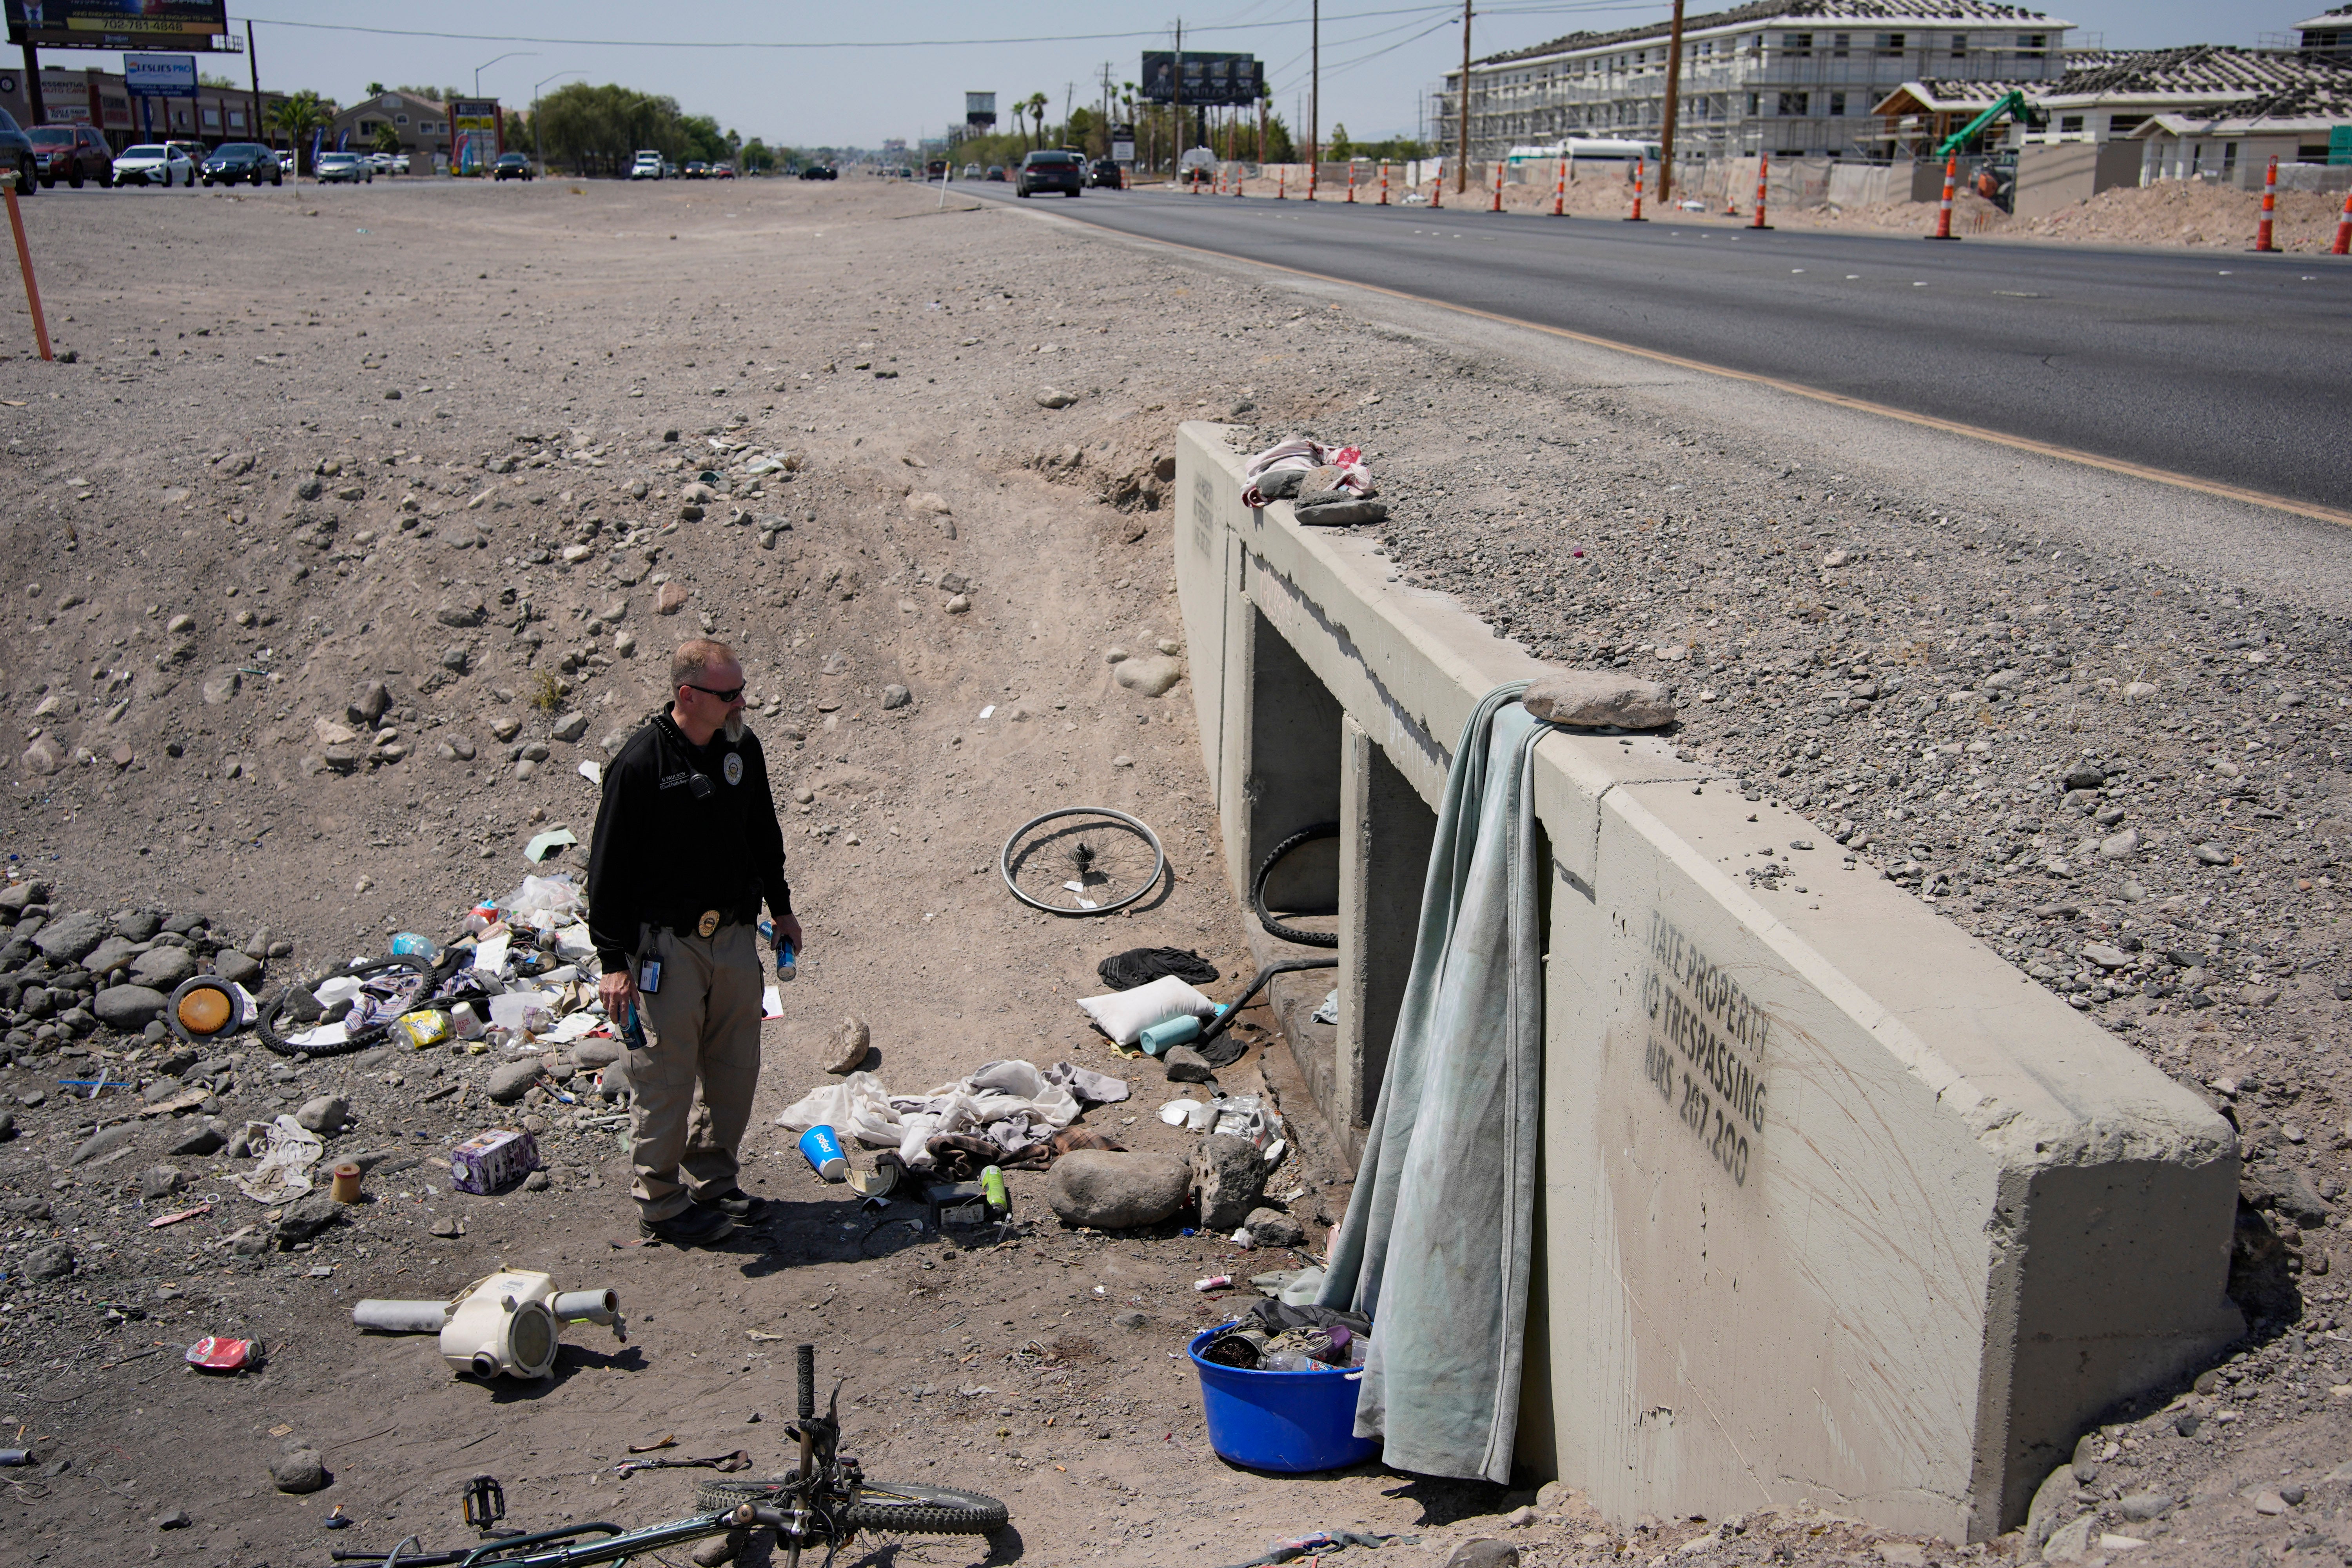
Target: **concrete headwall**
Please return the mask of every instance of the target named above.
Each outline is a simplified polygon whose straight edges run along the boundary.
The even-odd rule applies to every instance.
[[[1904,1530],[1979,1540],[2021,1521],[2033,1490],[2103,1408],[2191,1369],[2243,1330],[2224,1292],[2239,1167],[2231,1129],[2202,1102],[1797,816],[1756,801],[1663,738],[1554,732],[1535,750],[1534,796],[1550,861],[1539,1277],[1531,1320],[1518,1461],[1585,1489],[1610,1516],[1723,1514],[1804,1499]],[[1240,891],[1263,851],[1308,823],[1340,820],[1340,1021],[1333,1060],[1302,1063],[1342,1142],[1357,1149],[1377,1099],[1449,750],[1483,692],[1540,668],[1443,595],[1402,586],[1370,539],[1298,528],[1286,502],[1255,512],[1239,502],[1241,461],[1222,426],[1193,423],[1180,435],[1174,556],[1205,763],[1222,812],[1227,872]]]

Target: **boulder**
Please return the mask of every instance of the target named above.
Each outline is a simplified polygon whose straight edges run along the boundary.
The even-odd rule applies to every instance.
[[[1656,729],[1673,722],[1676,712],[1669,689],[1660,682],[1633,678],[1609,671],[1561,671],[1542,676],[1530,684],[1521,701],[1529,714],[1546,722],[1576,727],[1612,727],[1632,730]]]
[[[1441,1568],[1518,1568],[1522,1559],[1519,1547],[1490,1537],[1461,1541],[1443,1561]]]
[[[620,1058],[625,1047],[619,1040],[604,1037],[589,1037],[577,1043],[571,1053],[572,1065],[578,1069],[593,1071],[605,1068]]]
[[[347,716],[352,724],[373,729],[392,706],[392,698],[384,683],[379,680],[361,684],[347,705]],[[474,619],[468,618],[456,624],[467,625],[477,624]],[[470,605],[467,611],[470,618]]]
[[[196,973],[196,959],[187,949],[174,946],[159,946],[134,959],[130,969],[132,984],[147,986],[166,993]]]
[[[104,976],[116,969],[127,967],[142,955],[132,940],[118,934],[109,934],[81,961],[82,966],[94,975]]]
[[[308,1100],[294,1113],[298,1124],[306,1130],[324,1135],[340,1131],[350,1118],[348,1102],[339,1096],[320,1095]]]
[[[1241,1226],[1261,1199],[1266,1172],[1264,1155],[1250,1140],[1228,1134],[1211,1134],[1195,1149],[1191,1161],[1191,1181],[1197,1191],[1201,1228],[1226,1233]]]
[[[222,949],[212,961],[212,972],[223,980],[249,987],[261,978],[262,965],[254,957],[235,949]]]
[[[226,1146],[227,1140],[226,1125],[216,1119],[209,1119],[190,1131],[167,1149],[167,1152],[175,1156],[200,1157],[218,1152]]]
[[[1052,1167],[1045,1199],[1055,1215],[1069,1226],[1114,1230],[1158,1223],[1175,1214],[1183,1203],[1192,1175],[1184,1163],[1170,1155],[1082,1150],[1066,1154]]]
[[[1171,1082],[1193,1083],[1213,1082],[1213,1068],[1207,1059],[1197,1050],[1189,1046],[1180,1046],[1169,1047],[1161,1057],[1167,1080]]]
[[[35,937],[34,945],[47,956],[60,963],[78,963],[98,948],[111,930],[112,921],[96,910],[83,910],[53,918]]]
[[[492,1070],[488,1079],[487,1093],[491,1100],[500,1104],[510,1104],[520,1100],[536,1081],[545,1068],[537,1057],[502,1063]]]
[[[1304,497],[1294,503],[1296,521],[1302,524],[1316,526],[1346,526],[1385,521],[1390,512],[1386,502],[1358,496],[1347,491],[1332,491],[1311,497]]]
[[[122,1122],[99,1130],[77,1146],[68,1158],[68,1166],[79,1166],[113,1152],[130,1142],[135,1131],[131,1123]]]
[[[274,1486],[281,1492],[302,1494],[317,1491],[329,1485],[329,1477],[320,1452],[307,1446],[297,1446],[289,1448],[271,1462],[269,1471]]]
[[[114,930],[117,934],[135,942],[145,942],[154,938],[163,928],[164,918],[161,911],[151,910],[126,910],[114,916]]]
[[[121,1032],[138,1032],[162,1014],[169,1000],[164,993],[147,985],[126,984],[106,987],[96,994],[91,1008],[100,1022]]]
[[[845,1015],[835,1035],[833,1052],[827,1059],[825,1070],[835,1074],[845,1074],[856,1070],[866,1062],[870,1051],[871,1031],[866,1022],[853,1015]]]
[[[23,1268],[26,1277],[37,1279],[51,1279],[68,1277],[74,1271],[77,1261],[73,1249],[64,1241],[56,1241],[37,1247],[25,1256]]]
[[[167,1164],[159,1164],[149,1168],[142,1174],[138,1194],[142,1201],[152,1202],[177,1192],[184,1182],[184,1175],[177,1167]]]
[[[329,1194],[314,1190],[287,1207],[278,1221],[275,1236],[280,1248],[315,1238],[320,1233],[345,1219],[344,1206],[335,1203]]]

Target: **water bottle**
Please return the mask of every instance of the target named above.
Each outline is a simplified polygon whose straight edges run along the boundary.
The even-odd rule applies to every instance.
[[[797,949],[789,940],[778,942],[772,920],[763,917],[758,923],[759,934],[773,945],[775,975],[778,983],[788,983],[795,979]]]
[[[632,1050],[648,1048],[648,1041],[642,1025],[635,1000],[633,997],[626,1003],[622,1035],[625,1047]]]

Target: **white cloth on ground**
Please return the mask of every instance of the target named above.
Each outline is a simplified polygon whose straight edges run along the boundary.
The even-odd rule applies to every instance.
[[[1012,1156],[1048,1138],[1079,1116],[1083,1101],[1109,1104],[1128,1098],[1126,1082],[1065,1062],[1042,1070],[1025,1060],[992,1061],[969,1077],[919,1096],[892,1096],[876,1074],[862,1071],[813,1091],[779,1116],[779,1124],[803,1131],[820,1123],[871,1147],[894,1147],[909,1168],[929,1168],[928,1140],[944,1134],[975,1131]]]
[[[1258,483],[1265,474],[1288,469],[1308,470],[1328,466],[1340,468],[1339,488],[1360,494],[1370,493],[1372,483],[1369,469],[1362,464],[1360,448],[1354,446],[1330,446],[1296,436],[1253,456],[1245,463],[1244,503],[1254,508],[1262,508],[1268,502]]]

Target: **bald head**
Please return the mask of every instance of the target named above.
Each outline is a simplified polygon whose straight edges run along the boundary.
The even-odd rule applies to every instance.
[[[671,688],[673,694],[679,686],[709,684],[702,679],[705,671],[716,666],[735,664],[734,657],[729,645],[712,638],[701,637],[689,640],[679,647],[673,655],[670,665]]]

